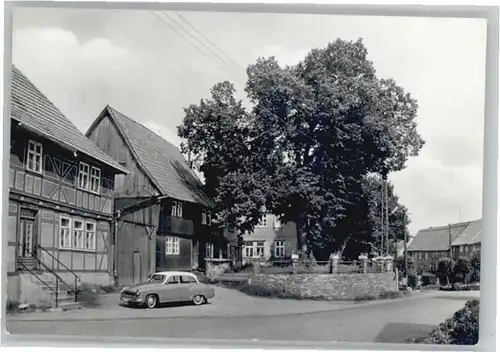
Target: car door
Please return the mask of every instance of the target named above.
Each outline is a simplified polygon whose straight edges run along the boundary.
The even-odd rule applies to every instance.
[[[188,275],[181,275],[180,278],[182,289],[180,292],[180,299],[183,301],[189,301],[192,299],[193,291],[193,284],[194,280]]]
[[[182,289],[180,282],[179,276],[175,275],[168,277],[165,283],[161,294],[160,295],[160,302],[177,302],[181,300],[181,295],[180,293]]]

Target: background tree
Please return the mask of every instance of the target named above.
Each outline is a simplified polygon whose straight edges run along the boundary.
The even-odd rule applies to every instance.
[[[218,84],[212,91],[212,99],[186,109],[186,117],[178,132],[180,136],[187,139],[191,152],[195,154],[207,182],[207,187],[216,198],[219,213],[223,220],[234,221],[239,229],[251,231],[258,221],[263,205],[283,222],[293,221],[296,225],[299,245],[308,255],[313,251],[343,253],[349,243],[364,243],[371,237],[369,217],[370,207],[363,188],[366,176],[372,173],[380,174],[385,180],[389,172],[401,170],[409,157],[417,155],[424,143],[416,130],[415,118],[417,110],[416,101],[392,80],[377,79],[372,62],[367,59],[367,51],[361,40],[353,42],[338,39],[321,49],[313,49],[298,65],[281,67],[274,57],[260,58],[247,69],[248,79],[245,90],[252,105],[251,111],[246,112],[233,96],[234,90],[229,83]],[[218,134],[213,128],[223,128]]]
[[[441,285],[449,285],[451,281],[453,272],[454,262],[448,258],[441,258],[438,262],[438,264],[436,274]]]
[[[472,270],[471,265],[471,261],[466,257],[459,257],[455,262],[453,266],[453,283],[457,282],[462,283],[467,283],[467,281],[468,277]]]
[[[472,273],[471,280],[475,282],[481,281],[480,280],[481,259],[481,254],[480,250],[474,250],[471,255],[471,265]]]

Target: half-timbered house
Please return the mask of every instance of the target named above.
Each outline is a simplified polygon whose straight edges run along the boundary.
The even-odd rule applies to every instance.
[[[206,256],[212,256],[213,251],[227,251],[227,245],[221,230],[213,224],[211,210],[214,204],[203,192],[201,182],[193,172],[178,148],[144,126],[107,105],[91,126],[86,135],[107,154],[129,170],[130,174],[115,178],[115,200],[116,222],[114,227],[117,251],[114,271],[120,285],[142,281],[151,273],[162,270],[190,270],[204,267]]]
[[[13,299],[24,300],[33,286],[26,283],[35,283],[54,289],[53,284],[72,286],[75,281],[99,285],[109,285],[113,257],[110,242],[110,230],[113,208],[114,175],[127,173],[126,169],[113,160],[94,144],[38,90],[18,68],[13,67],[11,84],[10,131],[9,201],[6,263],[8,275],[8,295]]]

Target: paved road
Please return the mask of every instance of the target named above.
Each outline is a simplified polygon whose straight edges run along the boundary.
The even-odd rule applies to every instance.
[[[416,293],[411,298],[365,303],[314,302],[283,300],[272,300],[246,296],[234,290],[219,290],[219,299],[201,307],[186,306],[161,308],[154,310],[141,310],[119,307],[113,304],[98,310],[83,310],[71,312],[30,314],[21,314],[7,319],[7,330],[13,334],[43,334],[99,336],[160,337],[208,339],[250,339],[284,341],[302,341],[401,342],[403,332],[389,331],[406,326],[408,331],[420,326],[428,328],[432,325],[436,325],[450,316],[464,305],[467,300],[480,297],[478,292],[436,292]],[[239,307],[240,314],[234,309]],[[227,297],[227,304],[222,300]]]

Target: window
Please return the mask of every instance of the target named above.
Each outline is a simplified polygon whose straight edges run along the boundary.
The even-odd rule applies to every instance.
[[[428,260],[429,258],[429,254],[430,253],[426,252],[424,254],[424,259]]]
[[[187,275],[183,275],[181,276],[180,277],[180,283],[185,284],[189,284],[196,283],[196,280],[192,277]]]
[[[202,213],[202,218],[201,223],[204,225],[211,225],[211,213],[212,212],[203,210]]]
[[[285,255],[285,242],[283,241],[276,241],[275,244],[275,257],[278,258],[283,258]]]
[[[80,162],[79,166],[78,181],[78,187],[82,189],[88,189],[89,185],[89,165],[85,163],[81,162]]]
[[[167,281],[166,283],[169,284],[178,284],[180,281],[178,276],[170,276]]]
[[[38,142],[32,141],[34,140],[29,140],[28,144],[27,163],[27,169],[38,173],[42,173],[42,153],[43,151],[42,144]]]
[[[267,227],[267,214],[264,214],[261,218],[259,222],[258,227]]]
[[[214,258],[214,247],[213,243],[206,243],[206,258]]]
[[[80,249],[84,249],[84,236],[83,221],[77,220],[73,220],[73,248]]]
[[[245,242],[245,257],[253,257],[253,242]]]
[[[180,217],[181,219],[182,215],[182,203],[177,201],[173,201],[172,203],[172,207],[171,216]]]
[[[70,223],[70,219],[65,217],[60,217],[60,229],[59,233],[60,233],[59,239],[60,243],[60,248],[71,248],[71,237],[70,239],[71,234]]]
[[[263,257],[264,255],[264,242],[257,242],[256,245],[256,255],[260,257]]]
[[[166,278],[162,275],[156,274],[150,277],[147,282],[152,283],[163,283],[165,279]]]
[[[101,170],[99,168],[93,167],[91,168],[90,185],[90,190],[93,192],[99,193],[100,189],[101,174]]]
[[[91,222],[86,222],[85,241],[85,245],[84,249],[89,250],[95,250],[96,245],[95,240],[96,239],[95,234],[96,236],[95,227],[95,223]]]
[[[170,237],[166,237],[165,254],[168,255],[179,255],[180,253],[179,238],[177,237],[172,237],[168,236]]]

